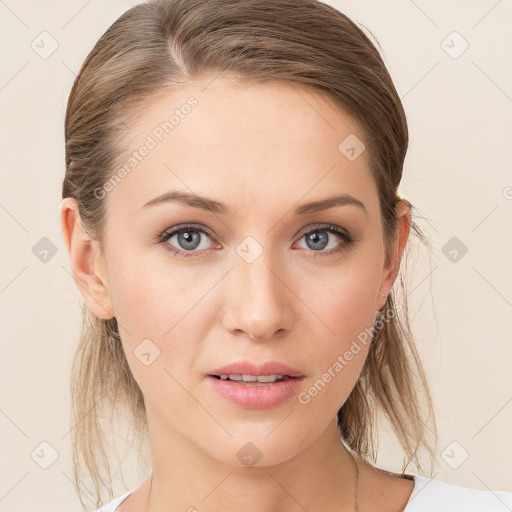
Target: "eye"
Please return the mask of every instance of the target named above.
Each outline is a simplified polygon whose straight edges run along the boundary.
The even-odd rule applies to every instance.
[[[203,227],[200,228],[194,225],[184,225],[168,229],[156,237],[155,242],[163,244],[164,248],[172,253],[181,257],[192,257],[201,252],[209,248],[209,243],[204,239],[214,239],[213,233],[209,230]],[[298,241],[305,239],[307,252],[313,252],[313,257],[322,256],[328,256],[348,249],[354,243],[354,239],[346,232],[339,227],[329,224],[324,224],[313,227],[314,228],[302,233]],[[343,241],[336,246],[336,238]],[[326,248],[331,249],[326,251]]]
[[[348,233],[336,226],[328,224],[317,226],[302,234],[299,241],[304,239],[306,244],[306,248],[315,253],[313,257],[320,256],[328,256],[346,250],[355,241]],[[336,238],[340,239],[344,242],[336,246]],[[323,251],[327,248],[332,250]]]
[[[211,233],[203,228],[199,228],[192,225],[187,225],[167,230],[157,237],[157,242],[162,243],[167,250],[175,254],[186,257],[194,256],[196,253],[208,248],[208,243],[204,243],[204,237],[210,238],[214,237]]]

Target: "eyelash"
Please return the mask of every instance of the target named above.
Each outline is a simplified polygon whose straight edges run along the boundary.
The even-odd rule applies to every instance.
[[[202,251],[182,251],[167,243],[168,239],[174,235],[187,230],[194,230],[207,235],[212,239],[216,239],[210,230],[203,227],[200,228],[194,225],[188,224],[176,228],[168,229],[155,237],[155,243],[162,244],[166,250],[181,257],[193,257]],[[349,235],[336,226],[329,224],[323,224],[315,226],[301,234],[299,240],[306,235],[319,231],[326,231],[339,236],[344,241],[339,248],[328,251],[309,251],[314,253],[313,258],[333,255],[346,250],[353,244],[354,239]]]

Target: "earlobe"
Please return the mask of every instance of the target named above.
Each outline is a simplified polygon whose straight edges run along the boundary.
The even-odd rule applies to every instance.
[[[89,308],[99,318],[108,319],[115,316],[112,305],[107,280],[102,267],[99,242],[91,238],[84,230],[82,226],[76,200],[72,198],[65,198],[62,202],[59,209],[60,221],[65,243],[70,259],[71,272],[76,284]]]

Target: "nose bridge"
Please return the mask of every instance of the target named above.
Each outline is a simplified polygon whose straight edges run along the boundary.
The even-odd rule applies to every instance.
[[[291,294],[284,282],[284,276],[280,276],[282,267],[274,256],[273,251],[269,249],[265,249],[253,239],[248,238],[237,247],[234,259],[234,268],[230,278],[232,292],[225,327],[232,331],[243,330],[252,338],[266,339],[278,331],[289,329],[292,321],[292,313],[290,301]]]

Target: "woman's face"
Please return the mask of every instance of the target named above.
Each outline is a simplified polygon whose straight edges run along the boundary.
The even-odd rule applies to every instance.
[[[177,439],[220,461],[241,466],[243,450],[256,450],[262,455],[258,465],[271,465],[286,461],[319,439],[357,382],[369,348],[360,335],[373,327],[378,308],[382,308],[395,276],[384,264],[384,249],[377,191],[361,135],[349,117],[310,89],[278,83],[248,86],[223,78],[209,78],[175,91],[168,91],[146,105],[129,130],[125,171],[116,173],[119,179],[96,193],[104,199],[107,214],[101,260],[111,308],[119,324],[123,347],[133,375],[143,392],[153,441],[164,443]],[[218,393],[210,376],[216,368],[244,360],[257,364],[269,361],[284,363],[304,375],[290,397],[278,403],[266,402],[266,408],[237,404]],[[304,208],[306,204],[344,195],[356,198],[324,209]],[[171,192],[202,197],[189,204],[179,200],[154,201]],[[184,226],[190,226],[178,234],[169,232]]]

